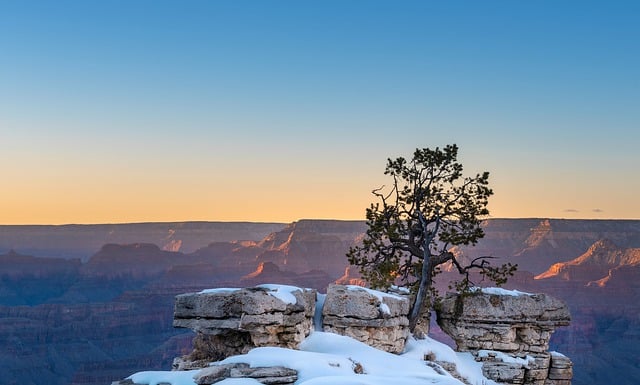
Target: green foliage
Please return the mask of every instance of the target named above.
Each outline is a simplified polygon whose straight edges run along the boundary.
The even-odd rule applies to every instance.
[[[490,213],[487,208],[488,198],[494,193],[489,186],[489,173],[485,172],[469,177],[463,176],[463,166],[457,161],[458,147],[454,144],[440,149],[416,149],[410,161],[404,158],[388,159],[384,174],[391,178],[393,184],[389,188],[382,187],[371,192],[379,199],[366,210],[367,231],[361,245],[350,248],[347,254],[350,264],[358,266],[363,277],[371,286],[381,288],[397,283],[410,287],[415,293],[422,287],[425,293],[431,293],[431,279],[439,270],[438,266],[448,262],[452,263],[465,278],[467,287],[470,269],[478,268],[484,276],[498,283],[504,283],[507,275],[512,274],[515,267],[505,265],[498,268],[491,267],[487,257],[478,258],[467,266],[461,266],[449,248],[458,245],[475,245],[484,235],[480,221]]]

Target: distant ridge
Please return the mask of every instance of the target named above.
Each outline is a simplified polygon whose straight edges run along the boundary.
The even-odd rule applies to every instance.
[[[554,264],[545,272],[536,276],[535,279],[557,279],[589,282],[601,281],[606,278],[611,276],[612,270],[627,266],[636,266],[640,265],[640,248],[620,248],[615,243],[608,239],[601,239],[596,242],[582,255],[568,262],[558,263]]]
[[[273,249],[277,243],[283,252],[289,253],[295,250],[298,236],[306,238],[312,234],[320,234],[327,240],[335,236],[343,243],[349,243],[360,238],[366,229],[365,220],[302,219],[291,223],[231,222],[211,222],[201,221],[179,222],[148,222],[113,224],[49,225],[0,225],[0,254],[13,249],[20,253],[46,257],[79,258],[85,261],[105,244],[153,243],[166,251],[190,253],[216,242],[251,241]],[[515,257],[520,267],[539,275],[553,263],[572,259],[582,254],[592,243],[606,237],[622,247],[640,247],[640,220],[517,218],[491,218],[483,221],[486,237],[474,248],[460,248],[459,252],[471,257],[488,253],[498,257]]]
[[[0,253],[13,249],[20,253],[48,257],[79,258],[86,260],[104,245],[111,243],[123,244],[144,243],[153,243],[166,250],[188,252],[192,252],[213,242],[226,242],[238,240],[260,240],[269,234],[285,227],[286,223],[221,222],[189,221],[191,222],[157,222],[110,224],[28,225],[0,225]]]

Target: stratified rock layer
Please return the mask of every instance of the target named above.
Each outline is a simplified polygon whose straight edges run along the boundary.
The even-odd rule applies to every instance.
[[[459,351],[465,351],[483,349],[507,352],[526,352],[537,353],[546,352],[549,347],[549,340],[556,327],[569,325],[570,315],[567,306],[561,301],[545,294],[500,295],[481,293],[474,294],[464,297],[448,292],[438,311],[438,322],[443,330],[455,340]]]
[[[476,356],[476,360],[483,362],[482,370],[486,377],[500,383],[532,385],[570,385],[572,377],[572,362],[566,357],[557,353],[549,353],[549,340],[556,327],[569,325],[570,316],[567,306],[561,301],[545,294],[530,294],[505,291],[501,294],[484,293],[480,292],[465,296],[449,293],[442,302],[438,310],[438,322],[443,330],[455,340],[459,351],[470,351]]]
[[[331,285],[328,289],[323,308],[323,331],[348,336],[382,350],[394,353],[399,353],[403,351],[408,333],[408,319],[409,303],[408,299],[400,296],[380,293],[354,286]]]
[[[233,379],[242,378],[250,378],[267,385],[275,384],[286,385],[293,384],[298,378],[296,370],[280,366],[266,367],[250,367],[250,365],[245,363],[238,363],[234,364],[216,364],[203,369],[194,376],[194,382],[199,385],[210,385],[229,378]]]
[[[174,369],[183,369],[192,368],[194,361],[208,362],[222,359],[232,355],[245,353],[254,347],[267,346],[277,346],[296,349],[299,344],[311,331],[315,309],[316,290],[292,288],[290,294],[296,299],[286,303],[272,288],[262,287],[254,288],[207,291],[176,296],[174,315],[174,327],[189,328],[197,333],[194,339],[194,351],[188,356],[177,359],[174,363]]]

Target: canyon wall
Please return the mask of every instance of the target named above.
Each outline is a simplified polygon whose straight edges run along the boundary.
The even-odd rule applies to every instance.
[[[347,271],[346,250],[359,239],[365,228],[363,221],[315,221],[309,220],[286,225],[275,225],[275,231],[259,234],[271,225],[257,224],[259,231],[248,225],[242,241],[220,240],[229,230],[217,235],[210,227],[204,235],[205,224],[196,223],[193,237],[189,236],[189,226],[175,232],[170,241],[184,245],[178,251],[157,240],[167,238],[167,224],[136,224],[124,243],[107,237],[109,225],[88,238],[93,242],[102,241],[85,254],[78,251],[90,246],[83,231],[76,233],[71,228],[0,226],[0,237],[7,252],[0,254],[0,347],[0,383],[12,384],[25,377],[53,384],[103,384],[143,368],[170,367],[172,358],[188,351],[193,334],[172,328],[173,297],[180,293],[198,291],[213,287],[239,287],[275,282],[313,288],[323,292],[330,282],[357,283],[360,277],[352,268]],[[456,251],[467,257],[489,254],[500,257],[499,262],[513,261],[520,264],[520,269],[506,287],[532,292],[545,292],[566,301],[574,317],[571,326],[557,331],[551,341],[551,348],[566,352],[574,360],[575,384],[588,385],[612,381],[619,384],[635,385],[640,377],[640,323],[640,268],[632,263],[633,248],[640,248],[640,221],[599,221],[527,219],[496,219],[485,222],[486,236],[475,249],[463,248]],[[49,258],[54,254],[26,254],[30,239],[34,239],[34,250],[42,249],[43,240],[53,240],[52,247],[68,258]],[[605,251],[600,257],[571,262],[587,254],[593,245],[593,251]],[[555,263],[563,263],[562,274],[546,274]],[[253,230],[257,236],[246,240]],[[125,351],[115,347],[129,346]]]

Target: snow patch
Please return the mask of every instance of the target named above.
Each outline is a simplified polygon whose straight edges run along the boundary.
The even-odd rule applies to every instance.
[[[410,294],[410,289],[406,287],[393,285],[392,284],[391,289],[407,295]]]
[[[254,379],[250,378],[229,378],[227,379],[226,379],[216,383],[216,384],[221,385],[262,385],[262,383]]]
[[[250,378],[229,378],[227,379],[226,379],[216,383],[216,384],[221,385],[262,385],[262,383],[254,379]]]
[[[135,383],[153,385],[157,385],[160,383],[168,383],[172,385],[195,385],[193,377],[199,370],[191,370],[187,371],[147,371],[136,373],[127,378],[130,379]]]
[[[214,288],[210,289],[206,289],[199,292],[199,294],[203,294],[222,293],[227,293],[237,291],[241,289],[239,288]]]
[[[515,363],[520,364],[526,367],[530,364],[528,363],[535,362],[535,358],[528,355],[524,358],[513,357],[513,356],[501,352],[489,350],[478,350],[478,357],[484,358],[489,357],[490,354],[494,356],[503,362],[508,363]]]
[[[518,296],[525,295],[534,295],[531,293],[523,292],[516,290],[509,290],[501,288],[495,287],[489,287],[485,288],[477,287],[472,287],[470,290],[473,292],[480,292],[485,294],[498,295]]]
[[[391,315],[390,309],[387,304],[383,303],[383,298],[387,297],[388,298],[393,298],[403,300],[407,299],[403,297],[398,295],[383,292],[355,285],[346,285],[347,290],[362,290],[376,297],[380,302],[379,308],[383,313]]]
[[[298,299],[292,294],[294,291],[298,291],[302,292],[304,290],[296,286],[273,284],[263,284],[256,287],[267,289],[268,294],[275,297],[288,304],[296,304]]]
[[[410,337],[407,341],[405,352],[400,356],[405,357],[412,357],[418,359],[423,359],[427,355],[433,355],[436,361],[444,361],[454,363],[459,374],[468,380],[473,385],[501,385],[485,377],[482,373],[482,363],[475,361],[475,357],[471,353],[465,352],[456,352],[450,347],[429,337],[420,340]]]
[[[263,347],[255,348],[243,355],[232,356],[220,362],[221,364],[246,363],[253,367],[282,366],[296,370],[298,374],[297,385],[385,385],[392,384],[415,385],[431,384],[450,385],[464,385],[460,381],[454,378],[448,373],[441,374],[424,362],[425,354],[433,354],[436,360],[455,363],[459,374],[466,378],[471,385],[500,385],[482,376],[482,362],[476,362],[471,353],[456,353],[449,346],[429,338],[422,340],[409,338],[405,352],[399,355],[385,352],[374,348],[349,337],[315,331],[300,344],[300,350],[296,350],[277,347]],[[128,377],[135,382],[152,385],[157,385],[163,382],[174,385],[194,385],[193,377],[198,370],[179,372],[141,372]],[[253,379],[227,379],[218,383],[222,385],[257,385],[257,381]],[[356,374],[353,369],[358,364],[362,366],[363,374]]]

